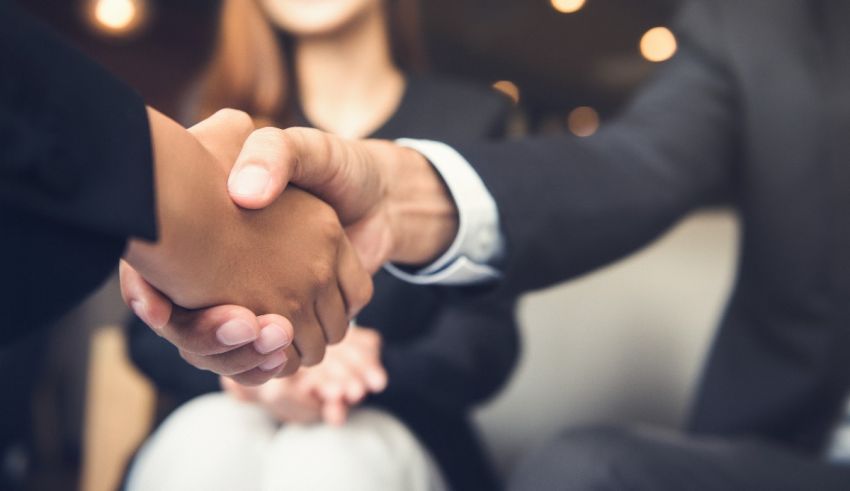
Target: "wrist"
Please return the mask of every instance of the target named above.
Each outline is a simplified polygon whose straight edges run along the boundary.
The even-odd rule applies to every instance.
[[[389,259],[393,262],[411,265],[425,265],[435,260],[449,248],[458,233],[458,211],[452,196],[439,174],[423,155],[412,149],[391,144],[393,158],[382,160],[387,167],[383,173],[387,178],[385,196],[393,244]]]

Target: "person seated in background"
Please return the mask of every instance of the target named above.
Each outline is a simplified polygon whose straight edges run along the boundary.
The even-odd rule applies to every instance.
[[[624,113],[590,138],[540,138],[494,144],[471,143],[456,147],[497,203],[490,212],[501,219],[491,232],[509,243],[506,257],[490,257],[478,265],[498,267],[507,290],[524,291],[541,288],[587,273],[641,247],[692,210],[727,197],[741,215],[742,239],[736,280],[696,389],[685,432],[603,427],[568,429],[528,456],[514,472],[510,489],[626,490],[848,490],[850,465],[827,461],[824,452],[850,392],[850,192],[850,3],[845,0],[693,0],[685,2],[674,28],[680,43],[676,56],[639,92]],[[396,237],[399,245],[388,247],[387,261],[413,256],[404,246],[430,240],[424,232],[464,214],[463,196],[441,192],[435,181],[454,189],[455,176],[441,171],[450,152],[411,152],[406,146],[346,140],[315,133],[288,146],[296,148],[271,169],[296,186],[316,192],[342,212],[356,208],[367,212],[343,218],[350,232],[361,220],[368,221],[372,238]],[[375,224],[374,211],[406,207],[421,210],[442,210],[454,200],[458,214],[435,213],[411,227],[398,220]],[[449,247],[451,234],[417,254],[422,261]],[[459,252],[456,261],[475,259]]]
[[[134,361],[165,395],[187,403],[166,419],[141,450],[129,471],[128,490],[253,489],[451,489],[460,490],[497,489],[496,481],[469,418],[470,407],[496,392],[510,374],[518,350],[512,298],[487,298],[461,302],[463,293],[411,285],[381,271],[375,278],[375,299],[357,316],[357,324],[340,344],[328,350],[324,362],[285,379],[275,379],[259,387],[246,387],[225,379],[222,394],[218,376],[190,366],[137,318],[130,324],[129,349]],[[222,107],[235,107],[275,126],[312,126],[351,138],[488,139],[502,137],[511,108],[506,98],[488,90],[422,73],[425,62],[415,0],[332,0],[321,2],[226,0],[222,6],[219,42],[208,68],[189,101],[195,119]],[[264,331],[254,345],[269,354],[290,341],[285,332]],[[231,183],[231,190],[254,191],[267,183],[247,179]],[[279,260],[288,261],[285,250]]]

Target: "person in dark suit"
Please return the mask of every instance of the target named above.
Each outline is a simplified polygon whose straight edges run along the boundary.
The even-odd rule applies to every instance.
[[[531,139],[499,144],[466,144],[455,147],[479,177],[465,182],[484,186],[495,202],[506,253],[478,262],[501,272],[501,289],[522,291],[544,287],[582,274],[638,249],[696,207],[725,198],[741,215],[743,234],[736,284],[707,361],[684,435],[614,429],[584,429],[565,433],[522,463],[512,481],[513,489],[699,489],[839,490],[850,486],[849,467],[828,463],[820,457],[850,389],[850,170],[850,5],[844,0],[771,1],[695,0],[686,3],[675,27],[681,46],[676,56],[642,89],[626,112],[593,137],[581,140],[566,137]],[[292,161],[281,163],[279,172],[287,176],[293,161],[314,167],[310,175],[295,176],[294,183],[319,193],[338,209],[379,210],[402,203],[441,210],[450,205],[463,215],[463,194],[442,169],[447,154],[420,149],[433,163],[404,147],[339,141],[324,134],[298,144]],[[424,264],[453,240],[454,234],[433,231],[450,230],[458,215],[438,212],[412,226],[399,219],[372,226],[400,239],[384,257]],[[368,153],[367,158],[327,160],[325,144]],[[345,182],[327,178],[338,165],[347,165]],[[423,185],[442,177],[453,194]],[[355,242],[376,240],[377,235],[360,232]],[[419,256],[405,249],[410,242],[419,244]],[[355,226],[362,217],[346,216],[346,223]]]
[[[357,324],[339,346],[330,349],[323,364],[287,380],[273,381],[253,390],[228,384],[223,394],[217,375],[188,366],[178,353],[136,317],[129,325],[129,351],[134,362],[167,399],[185,403],[167,418],[145,446],[129,474],[128,489],[179,489],[183,487],[222,489],[237,481],[245,488],[272,489],[274,485],[259,484],[260,474],[278,473],[290,488],[339,489],[347,485],[372,490],[426,485],[425,481],[403,466],[397,471],[416,483],[385,481],[401,463],[415,461],[398,446],[399,438],[382,433],[399,422],[433,458],[439,473],[454,490],[498,489],[499,485],[470,419],[470,409],[496,392],[511,373],[518,351],[512,297],[470,302],[444,289],[411,285],[382,270],[374,277],[374,300],[357,316]],[[321,127],[354,136],[389,139],[411,136],[432,139],[502,139],[511,107],[507,98],[491,90],[439,76],[416,74],[425,66],[415,12],[416,2],[406,0],[387,5],[375,0],[298,6],[283,1],[223,3],[219,40],[208,67],[190,96],[192,118],[202,118],[219,106],[236,107],[277,126]],[[374,369],[383,374],[377,390],[367,384],[339,391],[358,395],[343,404],[349,417],[337,415],[335,398],[323,398],[337,382],[336,374],[356,378],[357,367],[342,362],[361,355],[361,345],[380,340],[366,351],[378,354]],[[299,442],[305,441],[322,456],[322,466],[345,469],[324,475],[297,460]],[[234,394],[263,408],[260,417],[271,422],[262,433],[256,429],[255,407],[233,405]],[[261,98],[254,85],[268,79],[278,80],[279,90]],[[268,445],[267,470],[255,473],[256,450]],[[302,395],[302,388],[319,378],[318,394]],[[197,440],[191,436],[208,432],[221,436],[217,441]],[[389,455],[371,456],[381,441],[390,448]],[[289,64],[279,65],[280,52],[289,53]],[[273,441],[288,441],[284,448],[274,449]],[[298,427],[303,422],[317,423],[311,430]],[[303,473],[319,480],[298,481]],[[328,76],[343,69],[345,78]],[[256,476],[237,479],[232,474]],[[358,467],[346,464],[357,458]],[[354,443],[346,438],[357,433]]]
[[[155,110],[147,108],[138,96],[6,0],[0,1],[0,167],[0,252],[3,281],[0,293],[0,326],[5,344],[52,320],[84,298],[111,272],[122,255],[162,291],[181,300],[184,307],[212,306],[227,297],[256,298],[255,313],[273,316],[259,322],[253,312],[243,311],[239,322],[222,325],[213,315],[201,331],[162,329],[158,332],[176,344],[194,363],[255,382],[296,369],[301,359],[308,365],[320,360],[327,342],[337,341],[347,327],[349,317],[369,298],[371,282],[345,238],[335,212],[307,193],[295,192],[288,211],[252,214],[237,210],[221,189],[228,169],[253,126],[247,115],[223,111],[188,132]],[[265,264],[273,258],[240,250],[264,220],[274,222],[270,227],[283,227],[284,221],[307,234],[296,244],[267,245],[303,257],[284,271],[281,263]],[[260,329],[275,323],[291,327],[280,313],[300,324],[295,346],[282,347],[290,361],[274,370],[258,370],[268,356],[251,350]],[[310,289],[292,289],[291,303],[272,290],[309,281]],[[247,295],[246,288],[258,287],[256,270],[273,283],[261,288],[265,295]],[[230,256],[227,275],[210,276]],[[325,288],[316,289],[315,272],[321,271]],[[293,235],[273,234],[276,241]],[[234,374],[236,364],[244,369]]]

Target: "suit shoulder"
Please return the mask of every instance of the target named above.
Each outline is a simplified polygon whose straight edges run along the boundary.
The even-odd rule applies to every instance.
[[[682,44],[707,56],[715,62],[723,60],[727,54],[729,19],[746,15],[745,9],[740,5],[748,2],[736,2],[725,0],[688,0],[681,5],[674,23],[674,29]]]

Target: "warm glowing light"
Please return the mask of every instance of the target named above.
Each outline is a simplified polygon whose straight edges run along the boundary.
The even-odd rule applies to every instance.
[[[662,62],[671,58],[677,52],[677,41],[673,33],[668,29],[664,27],[655,27],[646,32],[641,39],[640,44],[640,50],[642,55],[648,60],[654,62]]]
[[[597,111],[591,107],[581,106],[571,111],[567,119],[568,129],[575,135],[581,137],[587,137],[593,135],[598,131],[600,124],[600,119]]]
[[[496,90],[503,93],[512,100],[514,104],[518,104],[520,99],[520,91],[517,85],[510,81],[506,80],[502,80],[494,83],[492,87]]]
[[[559,12],[567,14],[576,12],[580,10],[585,4],[587,0],[551,0],[551,4],[554,9]]]
[[[91,19],[94,25],[101,30],[114,34],[126,34],[140,27],[144,14],[145,7],[144,0],[92,0]]]

